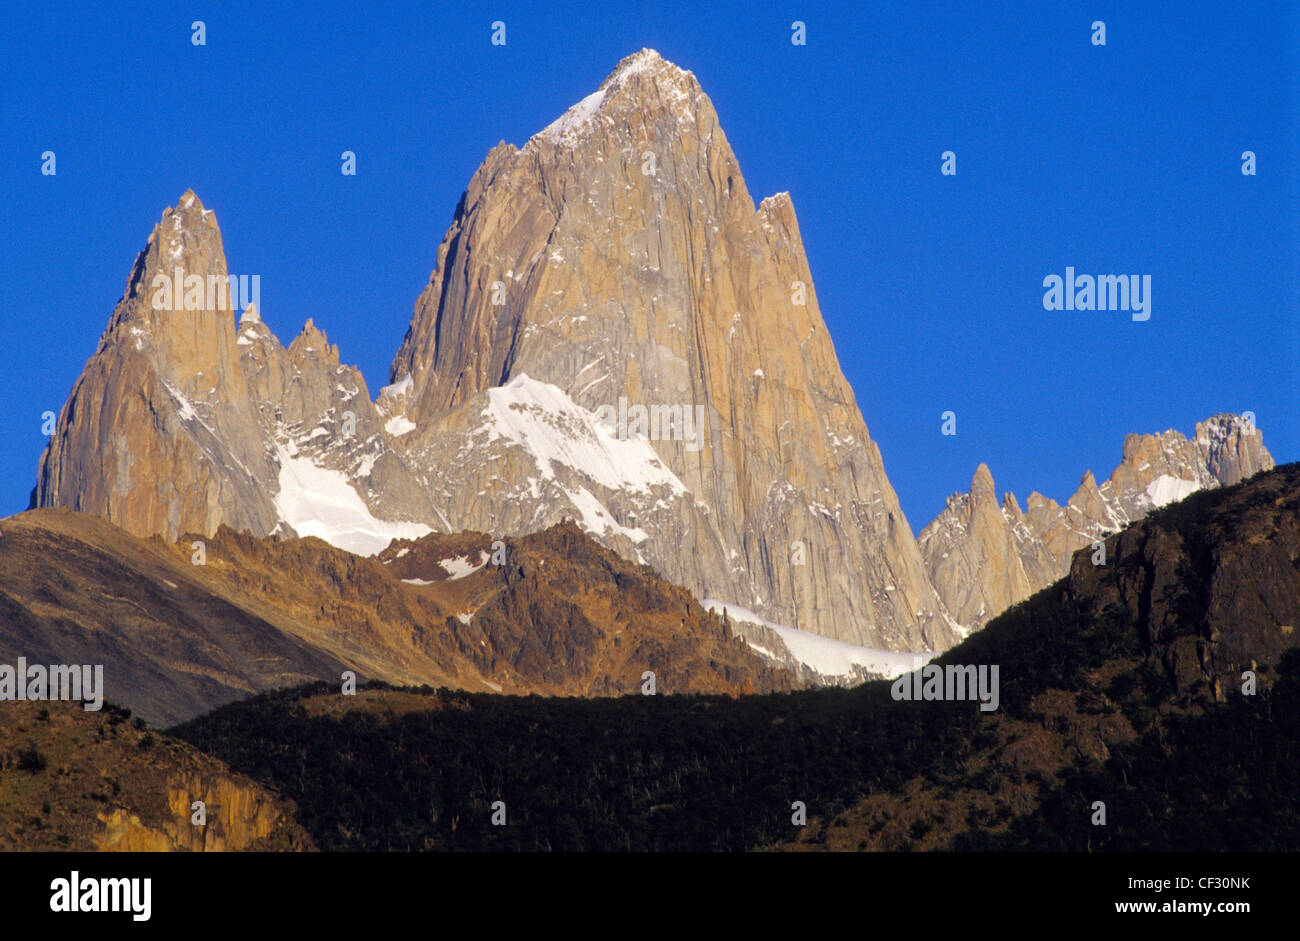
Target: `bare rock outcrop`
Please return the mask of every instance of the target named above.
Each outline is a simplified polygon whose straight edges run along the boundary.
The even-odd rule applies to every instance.
[[[976,629],[1007,608],[1066,575],[1074,552],[1145,517],[1150,512],[1201,490],[1233,485],[1275,465],[1263,443],[1261,431],[1246,416],[1218,415],[1198,424],[1191,439],[1172,429],[1155,435],[1129,434],[1123,444],[1122,460],[1105,483],[1098,485],[1091,471],[1086,472],[1077,490],[1064,507],[1036,492],[1029,496],[1025,513],[1009,491],[998,510],[990,472],[981,464],[968,494],[953,494],[943,512],[920,533],[919,542],[933,585],[951,614],[962,624]]]

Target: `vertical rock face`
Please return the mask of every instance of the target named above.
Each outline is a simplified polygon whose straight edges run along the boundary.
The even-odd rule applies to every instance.
[[[990,470],[982,463],[976,471],[969,493],[951,496],[941,516],[923,531],[919,540],[932,582],[951,615],[962,625],[978,626],[1051,581],[1055,567],[1051,556],[1028,528],[1013,494],[1009,493],[999,506]]]
[[[184,532],[211,534],[222,524],[259,535],[297,533],[303,522],[334,511],[332,533],[306,526],[300,534],[333,535],[350,526],[354,538],[346,547],[378,551],[392,535],[418,536],[429,527],[384,527],[354,488],[358,483],[382,516],[413,520],[429,511],[410,470],[393,451],[381,417],[357,369],[340,365],[338,351],[310,321],[286,351],[261,321],[254,305],[246,307],[236,330],[226,259],[215,215],[188,191],[174,208],[167,209],[136,260],[125,291],[98,346],[73,389],[40,462],[32,507],[59,506],[97,514],[140,536],[157,534],[174,541]],[[340,487],[353,505],[338,509]]]
[[[1123,444],[1123,458],[1106,482],[1099,486],[1089,470],[1065,508],[1036,492],[1030,495],[1024,514],[1012,494],[1007,492],[1000,511],[996,503],[992,478],[984,464],[977,471],[970,493],[951,496],[943,512],[923,530],[918,540],[933,584],[950,613],[962,624],[978,628],[995,615],[1069,573],[1072,554],[1103,536],[1122,529],[1151,511],[1198,490],[1232,485],[1275,465],[1258,428],[1241,416],[1219,415],[1198,424],[1191,440],[1172,430],[1154,435],[1129,434]]]
[[[746,607],[775,622],[886,649],[945,649],[958,636],[927,579],[922,559],[826,333],[790,199],[783,193],[754,205],[714,110],[693,76],[646,50],[624,59],[599,88],[519,149],[502,143],[489,154],[460,202],[392,368],[392,381],[372,403],[366,384],[310,322],[286,350],[249,308],[236,326],[229,302],[160,312],[150,296],[156,277],[175,271],[217,281],[227,273],[215,217],[190,193],[165,214],[138,260],[104,338],[66,404],[42,463],[32,505],[71,507],[104,516],[137,534],[212,533],[222,523],[254,533],[316,534],[352,551],[375,553],[394,536],[414,537],[433,529],[521,535],[571,517],[604,543],[704,596]]]
[[[118,852],[212,852],[281,850],[300,851],[313,849],[310,837],[293,821],[284,803],[251,782],[220,773],[204,775],[192,771],[186,774],[177,774],[167,781],[165,813],[154,812],[148,822],[120,808],[96,813],[104,828],[95,838],[96,850]],[[202,801],[206,808],[211,808],[211,818],[201,827],[193,823],[194,801]]]
[[[404,415],[420,429],[408,441],[422,469],[451,447],[466,459],[455,463],[458,479],[434,482],[455,527],[491,530],[543,525],[574,511],[618,543],[701,595],[729,599],[778,621],[850,641],[894,648],[947,647],[956,637],[927,581],[915,542],[842,372],[819,310],[792,203],[784,193],[754,205],[711,103],[693,76],[645,49],[621,62],[602,86],[518,149],[502,143],[487,156],[462,199],[392,368],[391,381],[411,380]],[[696,443],[652,427],[647,441],[619,433],[613,450],[639,446],[638,473],[660,461],[665,471],[616,486],[578,455],[537,457],[537,438],[561,436],[593,449],[601,431],[581,426],[579,412],[617,411],[623,398],[627,408],[668,409],[703,418]],[[470,443],[492,411],[529,416],[534,455],[477,461]]]
[[[471,530],[502,537],[529,534],[569,518],[622,556],[647,564],[701,598],[749,609],[756,618],[884,650],[944,650],[971,628],[1065,573],[1072,551],[1193,489],[1234,482],[1273,465],[1256,430],[1233,416],[1220,416],[1198,426],[1195,441],[1176,434],[1129,436],[1120,468],[1100,487],[1089,474],[1065,508],[1034,493],[1023,510],[1011,494],[998,503],[987,467],[915,541],[827,334],[790,197],[782,193],[754,204],[713,107],[693,76],[646,49],[623,60],[600,87],[519,148],[502,142],[488,154],[460,201],[379,397],[312,322],[285,348],[249,306],[238,320],[224,287],[228,269],[215,216],[191,192],[166,211],[140,255],[103,337],[68,399],[41,462],[32,505],[69,507],[106,517],[137,535],[213,534],[221,524],[256,534],[316,535],[357,554],[377,554],[392,538]]]
[[[254,410],[241,372],[226,277],[226,263],[215,215],[188,191],[176,207],[165,212],[135,263],[125,291],[96,350],[73,389],[40,464],[32,505],[68,507],[101,515],[138,535],[159,533],[172,540],[185,531],[212,531],[221,523],[256,531],[268,531],[277,522],[264,482],[274,478],[264,452]]]

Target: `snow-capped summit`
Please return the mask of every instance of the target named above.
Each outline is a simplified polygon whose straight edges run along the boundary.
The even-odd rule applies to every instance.
[[[420,428],[405,440],[411,459],[428,468],[436,502],[467,528],[536,527],[576,509],[587,527],[701,596],[728,598],[771,620],[866,645],[907,650],[945,648],[958,638],[925,577],[916,544],[839,365],[820,311],[791,198],[781,193],[756,206],[710,101],[693,75],[647,49],[624,58],[597,88],[521,149],[494,147],[468,185],[389,375],[414,377],[404,414]],[[540,390],[545,385],[585,412],[651,410],[662,419],[642,444],[679,483],[647,502],[640,487],[615,487],[600,467],[631,450],[590,448],[569,405]],[[527,393],[539,399],[511,404],[510,415],[529,422],[529,435],[488,437],[514,454],[480,464],[474,431],[491,405],[493,422],[505,422],[500,402]],[[533,457],[544,442],[570,459],[540,462]],[[673,433],[689,416],[693,435]],[[456,474],[441,472],[451,453]]]
[[[602,123],[612,130],[629,129],[645,121],[648,114],[659,113],[685,120],[694,120],[693,107],[703,95],[693,74],[666,60],[654,49],[643,49],[624,58],[594,91],[569,108],[556,120],[536,134],[529,142],[545,141],[561,147],[573,147],[587,137]]]

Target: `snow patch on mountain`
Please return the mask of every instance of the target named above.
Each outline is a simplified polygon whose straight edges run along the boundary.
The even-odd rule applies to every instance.
[[[1153,507],[1162,507],[1181,500],[1201,489],[1201,485],[1197,482],[1166,475],[1161,475],[1151,482],[1146,488],[1146,494]]]
[[[649,537],[646,530],[629,528],[619,524],[600,501],[585,488],[579,487],[566,492],[570,500],[581,515],[580,525],[588,532],[598,536],[608,535],[610,531],[626,536],[634,542],[641,543]]]
[[[380,399],[387,395],[396,396],[407,395],[410,391],[413,384],[413,380],[410,373],[405,373],[397,382],[383,386],[380,390]]]
[[[416,429],[416,424],[404,416],[399,415],[388,419],[384,426],[386,431],[391,435],[398,437],[408,433]]]
[[[505,386],[488,389],[489,402],[483,414],[489,444],[499,438],[508,440],[531,454],[543,479],[552,481],[556,477],[552,464],[559,464],[580,472],[607,489],[643,493],[662,486],[677,494],[686,494],[686,487],[661,461],[649,441],[639,438],[623,440],[555,385],[534,380],[522,372]],[[576,505],[585,499],[570,493]]]
[[[488,553],[480,551],[480,557],[477,563],[471,562],[467,556],[459,556],[441,560],[439,564],[448,575],[450,580],[455,580],[466,577],[482,568],[489,559]]]
[[[688,105],[691,94],[686,79],[692,74],[665,60],[656,50],[644,48],[638,52],[626,57],[608,77],[598,90],[588,95],[565,111],[562,115],[531,138],[529,142],[540,139],[562,146],[572,146],[581,140],[584,132],[592,123],[610,94],[620,88],[632,77],[648,73],[664,79],[660,90],[676,108],[677,116],[685,121],[694,120],[694,115]]]
[[[386,548],[393,538],[417,539],[432,532],[432,528],[420,523],[381,520],[375,517],[343,473],[319,467],[308,458],[292,456],[278,445],[276,450],[280,465],[278,480],[280,490],[273,500],[281,519],[302,536],[315,536],[339,548],[364,556],[374,555]]]
[[[173,385],[165,380],[160,380],[175,402],[179,416],[184,421],[198,420],[198,415],[189,399]]]
[[[772,622],[741,606],[713,599],[705,599],[701,603],[708,610],[718,614],[726,613],[729,619],[756,624],[769,628],[778,634],[792,657],[826,677],[842,677],[854,675],[856,666],[876,675],[891,679],[920,667],[937,655],[932,652],[898,652],[856,645]],[[766,655],[771,656],[770,651],[762,650]]]
[[[625,58],[614,71],[610,78],[610,83],[634,75],[657,69],[671,68],[680,72],[679,68],[663,59],[655,49],[643,48],[637,52]]]
[[[602,88],[585,97],[565,111],[560,117],[534,136],[561,145],[574,143],[582,129],[589,124],[597,112],[606,95],[606,89]]]

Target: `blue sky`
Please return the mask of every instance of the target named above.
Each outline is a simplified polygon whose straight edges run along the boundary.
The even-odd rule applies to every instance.
[[[40,413],[60,408],[120,298],[131,263],[164,209],[191,186],[219,217],[231,271],[261,274],[263,318],[286,344],[310,316],[378,391],[462,190],[484,155],[500,139],[519,144],[597,86],[622,56],[648,45],[696,75],[714,103],[755,200],[783,189],[792,193],[824,317],[913,530],[919,530],[985,461],[1001,490],[1068,498],[1086,468],[1109,474],[1126,433],[1191,428],[1214,412],[1253,410],[1278,461],[1300,459],[1300,316],[1297,311],[1297,5],[1290,3],[931,3],[610,2],[593,4],[285,4],[6,5],[0,17],[0,271],[10,292],[0,316],[6,353],[0,389],[0,514],[24,509],[41,450]],[[1151,275],[1152,319],[1136,324],[1124,312],[1044,311],[1042,279],[1071,265],[1083,272]],[[358,153],[358,176],[339,174],[341,151]],[[940,176],[940,153],[956,152],[958,175]],[[940,413],[956,411],[958,435],[940,435]],[[490,45],[490,23],[507,22],[507,46]],[[206,21],[207,46],[190,45],[192,20]],[[40,154],[57,153],[57,177],[40,175]],[[1240,174],[1242,151],[1257,153],[1258,176]],[[790,44],[792,20],[807,23],[807,46]],[[1090,44],[1092,21],[1106,22],[1106,47]]]

